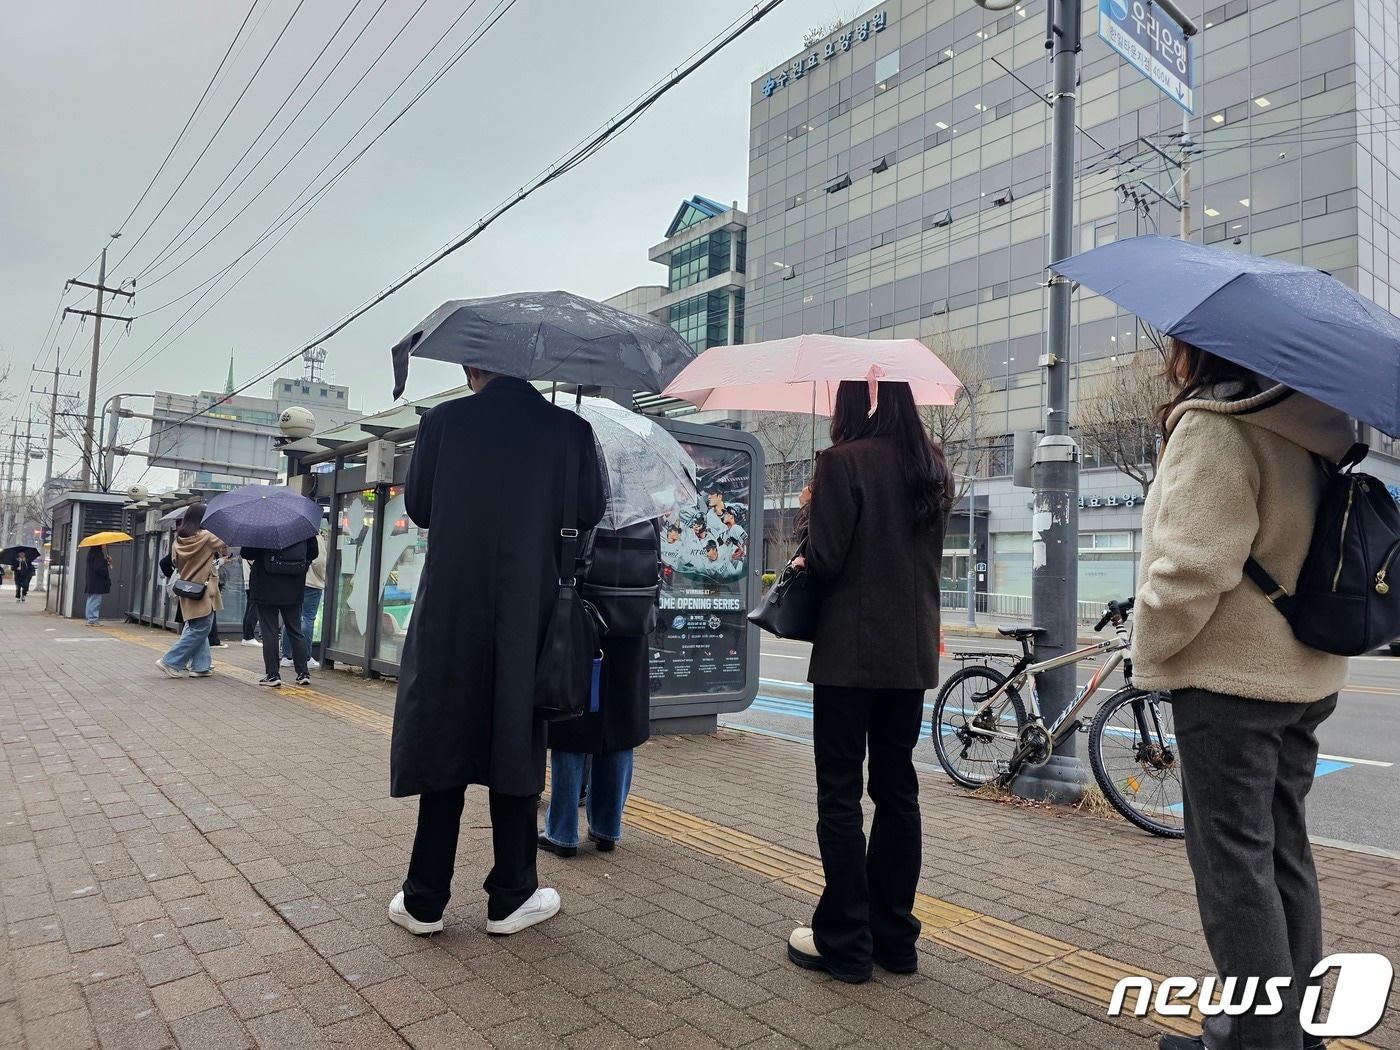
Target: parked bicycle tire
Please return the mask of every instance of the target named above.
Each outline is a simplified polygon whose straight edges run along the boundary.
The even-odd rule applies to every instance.
[[[1015,740],[977,736],[964,739],[958,735],[967,728],[969,715],[994,691],[1007,681],[1006,676],[991,667],[977,665],[964,668],[953,674],[940,688],[930,720],[930,731],[938,760],[951,779],[964,787],[976,788],[994,779],[1006,769],[1015,750]],[[984,728],[994,727],[1013,736],[1026,721],[1025,706],[1015,689],[1008,689],[1006,693],[984,716]]]
[[[1108,801],[1126,819],[1143,830],[1165,838],[1184,838],[1184,816],[1181,770],[1169,695],[1125,687],[1112,694],[1097,711],[1090,728],[1089,757],[1094,776]]]

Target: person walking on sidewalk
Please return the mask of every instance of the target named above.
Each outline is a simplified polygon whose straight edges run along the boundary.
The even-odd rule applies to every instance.
[[[290,635],[291,654],[298,687],[311,683],[308,666],[309,650],[308,641],[302,629],[302,614],[306,578],[310,565],[320,556],[317,537],[313,537],[278,551],[244,546],[240,556],[251,564],[249,599],[257,605],[261,633],[265,675],[258,685],[280,689],[282,683],[279,671],[279,620]]]
[[[212,675],[212,657],[208,640],[215,616],[222,606],[215,556],[223,541],[202,526],[205,509],[204,504],[195,504],[187,510],[176,533],[171,552],[172,567],[180,580],[203,586],[203,593],[196,597],[178,597],[179,612],[184,621],[179,639],[155,663],[168,678],[182,677],[187,667],[191,677],[204,678]]]
[[[222,596],[226,591],[231,569],[228,564],[229,550],[228,546],[222,546],[216,551],[214,564],[218,579],[220,596],[222,602]],[[221,641],[217,614],[212,618],[209,639],[210,648],[228,648],[228,644]]]
[[[16,599],[19,603],[25,601],[35,570],[33,564],[29,562],[24,552],[18,552],[13,570],[16,592]]]
[[[304,584],[301,617],[302,630],[308,647],[308,669],[319,669],[320,664],[311,653],[316,619],[325,587],[326,553],[322,544],[317,557],[309,565]],[[294,665],[290,633],[284,628],[281,635],[281,667],[289,667]]]
[[[406,484],[407,515],[432,536],[404,646],[392,729],[390,793],[394,797],[419,796],[417,829],[406,879],[389,906],[389,920],[418,935],[438,932],[449,900],[466,786],[476,784],[488,787],[495,864],[485,880],[488,934],[512,934],[554,916],[561,904],[555,890],[538,886],[536,815],[545,775],[545,724],[534,715],[536,665],[559,588],[558,550],[561,528],[588,529],[597,524],[606,508],[592,429],[582,417],[552,405],[528,382],[471,368],[467,371],[474,395],[437,405],[420,422]],[[565,522],[566,463],[576,461],[576,520]]]
[[[87,626],[96,626],[100,618],[102,597],[111,592],[111,559],[106,553],[104,544],[88,548],[86,559],[86,577],[85,590],[86,594],[85,619]]]
[[[842,383],[838,389],[831,426],[832,447],[819,456],[801,526],[805,529],[805,564],[820,586],[821,601],[808,678],[812,682],[819,844],[826,884],[809,927],[799,927],[788,939],[791,962],[853,984],[869,980],[875,963],[891,973],[915,973],[920,922],[912,913],[921,865],[922,832],[913,751],[919,739],[925,690],[937,685],[942,550],[947,514],[953,499],[952,479],[941,450],[927,438],[907,383]],[[862,793],[867,750],[869,759],[869,793],[875,807],[868,845],[863,828]]]
[[[1186,843],[1205,938],[1221,978],[1287,978],[1281,1013],[1207,1016],[1202,1037],[1162,1036],[1162,1050],[1314,1050],[1324,1044],[1300,1030],[1300,1001],[1322,952],[1321,904],[1303,807],[1317,767],[1317,727],[1332,713],[1348,674],[1348,660],[1307,647],[1243,569],[1251,554],[1286,588],[1293,589],[1307,553],[1324,485],[1313,456],[1338,461],[1355,441],[1352,424],[1344,414],[1176,339],[1171,339],[1164,373],[1177,394],[1158,411],[1164,440],[1154,482],[1144,505],[1141,579],[1136,601],[1134,685],[1151,690],[1170,690],[1182,768]]]

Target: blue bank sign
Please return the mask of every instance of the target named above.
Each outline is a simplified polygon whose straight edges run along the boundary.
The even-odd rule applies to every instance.
[[[1148,0],[1099,0],[1099,18],[1098,35],[1131,64],[1151,80],[1169,97],[1189,113],[1194,113],[1194,69],[1192,40],[1183,33],[1179,25]]]

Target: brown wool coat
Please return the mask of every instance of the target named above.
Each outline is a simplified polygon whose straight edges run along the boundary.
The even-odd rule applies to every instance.
[[[198,600],[180,599],[181,614],[185,622],[206,616],[223,608],[217,570],[214,564],[215,554],[224,542],[207,530],[201,530],[191,537],[175,537],[173,559],[180,579],[207,583],[204,597]]]
[[[805,513],[807,563],[823,589],[819,619],[808,676],[813,684],[866,689],[929,689],[939,684],[940,578],[945,521],[930,531],[916,532],[898,447],[890,438],[868,438],[843,443],[820,454],[813,480],[811,502]]]

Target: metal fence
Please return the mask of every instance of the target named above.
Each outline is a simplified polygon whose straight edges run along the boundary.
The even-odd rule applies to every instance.
[[[1030,621],[1032,617],[1032,602],[1029,596],[978,592],[975,597],[976,611],[980,614],[1012,620]],[[943,611],[967,611],[967,597],[965,589],[954,589],[945,587],[941,593],[941,607]],[[1079,601],[1077,613],[1079,622],[1095,623],[1103,613],[1103,603]]]

